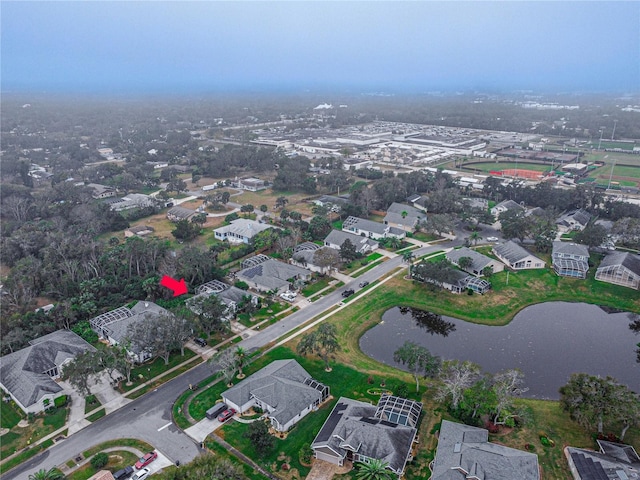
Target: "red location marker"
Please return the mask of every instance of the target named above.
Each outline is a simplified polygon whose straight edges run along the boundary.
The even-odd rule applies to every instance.
[[[161,285],[170,289],[174,291],[174,297],[187,293],[188,289],[184,279],[179,280],[181,281],[176,280],[171,277],[165,275],[161,280],[160,285]]]

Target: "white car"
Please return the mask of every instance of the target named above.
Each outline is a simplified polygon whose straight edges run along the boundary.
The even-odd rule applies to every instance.
[[[498,237],[487,237],[487,241],[492,242],[497,242],[499,240]]]
[[[280,294],[280,297],[285,300],[291,302],[293,302],[295,299],[297,295],[296,292],[291,291],[287,291]]]
[[[148,468],[143,468],[134,474],[131,478],[131,480],[143,480],[147,478],[148,477],[150,473],[150,469]]]

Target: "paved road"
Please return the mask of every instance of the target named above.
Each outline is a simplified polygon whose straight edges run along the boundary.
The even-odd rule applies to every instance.
[[[213,371],[209,364],[205,363],[198,366],[85,428],[3,476],[3,480],[27,479],[29,474],[42,468],[49,469],[66,462],[93,445],[115,438],[137,438],[147,441],[172,461],[189,462],[199,454],[199,446],[187,435],[171,423],[171,410],[175,399],[187,389],[190,384],[196,384],[211,375]],[[333,306],[339,303],[342,299],[341,293],[348,288],[358,289],[357,285],[363,281],[372,282],[403,264],[401,256],[397,256],[382,263],[351,282],[300,310],[237,344],[248,350],[260,348],[272,342]],[[414,255],[418,257],[448,247],[460,244],[461,240],[435,246],[424,247],[414,250]]]

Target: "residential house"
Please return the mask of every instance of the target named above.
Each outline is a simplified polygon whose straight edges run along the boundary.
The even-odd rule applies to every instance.
[[[213,280],[197,287],[195,291],[196,295],[187,300],[187,305],[195,314],[201,313],[193,309],[193,299],[204,296],[216,295],[220,300],[227,307],[226,316],[229,320],[234,317],[239,305],[243,302],[248,300],[254,305],[258,305],[259,301],[259,297],[249,292],[227,284],[218,280]]]
[[[502,213],[506,211],[513,210],[518,210],[523,211],[524,207],[512,200],[504,200],[496,205],[491,209],[491,213],[496,219]]]
[[[167,211],[167,217],[170,221],[175,222],[185,220],[189,220],[199,213],[197,211],[178,206],[174,206]]]
[[[563,214],[557,219],[556,223],[560,232],[575,231],[582,231],[588,224],[592,217],[593,216],[583,209],[577,209]]]
[[[537,455],[488,441],[488,430],[445,420],[442,420],[438,440],[437,450],[432,465],[431,480],[451,480],[455,479],[464,480],[490,479],[495,480],[540,480],[540,474]]]
[[[306,281],[310,279],[312,272],[303,268],[278,261],[265,255],[258,255],[242,261],[242,270],[236,274],[237,279],[246,282],[250,287],[260,291],[281,293],[287,290],[297,281]]]
[[[416,228],[419,222],[426,220],[426,213],[423,211],[411,206],[394,202],[388,207],[386,215],[383,220],[384,224],[409,232],[413,232]]]
[[[545,268],[545,262],[531,253],[520,245],[512,241],[508,241],[505,243],[497,244],[493,246],[492,251],[499,259],[509,267],[514,270],[538,269]]]
[[[265,181],[260,179],[254,178],[245,178],[237,181],[237,187],[245,190],[254,192],[266,189]]]
[[[632,479],[637,478],[640,471],[640,457],[633,446],[601,440],[596,440],[600,451],[571,447],[565,447],[565,452],[574,480],[589,480]]]
[[[482,198],[470,197],[464,197],[463,200],[463,204],[469,208],[486,211],[488,208],[488,200]]]
[[[2,357],[2,361],[0,365],[0,385],[25,413],[37,413],[45,410],[47,406],[53,405],[55,398],[64,394],[63,388],[56,381],[60,376],[65,364],[74,359],[78,354],[90,351],[96,351],[94,347],[76,334],[68,330],[59,330],[30,341],[27,347]]]
[[[90,183],[85,186],[92,189],[92,197],[95,199],[102,199],[107,198],[114,197],[116,193],[115,188],[108,186],[103,185],[94,183]]]
[[[606,255],[596,271],[595,279],[601,281],[631,288],[636,290],[640,289],[640,256],[629,252],[614,252]]]
[[[341,208],[348,203],[348,195],[342,196],[337,196],[323,195],[313,201],[313,203],[319,206],[323,206],[329,208],[333,212],[339,212]]]
[[[124,306],[100,315],[91,319],[89,323],[92,329],[97,333],[99,337],[106,340],[112,345],[125,344],[130,356],[140,363],[146,361],[150,356],[145,350],[145,346],[136,342],[136,339],[129,338],[129,328],[136,323],[149,319],[154,320],[162,316],[171,314],[167,310],[152,302],[146,301],[139,301],[136,305],[131,308]]]
[[[429,197],[417,194],[407,197],[406,201],[414,206],[415,208],[424,212],[427,212],[427,206],[428,198]]]
[[[124,232],[125,237],[129,237],[138,236],[143,237],[152,233],[156,231],[153,227],[145,225],[137,225],[139,226],[134,226],[127,229]]]
[[[253,407],[258,407],[264,411],[272,426],[277,432],[286,432],[309,413],[316,410],[329,396],[330,388],[313,379],[294,359],[274,361],[234,386],[222,393],[223,401],[230,407],[239,412],[244,412]]]
[[[226,240],[232,243],[242,243],[249,244],[250,242],[258,233],[273,227],[268,224],[258,222],[253,220],[240,218],[232,221],[230,224],[214,229],[215,238],[222,241]]]
[[[132,193],[120,198],[108,198],[104,203],[108,204],[111,211],[119,211],[130,210],[136,208],[143,208],[156,205],[154,199],[148,196],[143,194]]]
[[[452,263],[462,269],[479,277],[484,276],[484,272],[486,268],[490,268],[493,273],[497,273],[504,270],[504,265],[498,261],[467,247],[461,247],[463,248],[452,250],[446,254],[446,258]],[[464,268],[459,265],[460,259],[464,257],[467,257],[471,259],[471,264]]]
[[[343,223],[342,230],[377,240],[384,238],[389,238],[393,237],[401,239],[405,238],[406,232],[398,228],[373,221],[352,216],[349,216]]]
[[[317,259],[316,254],[317,252],[327,248],[311,242],[303,242],[295,247],[293,254],[290,260],[290,263],[324,275],[331,271],[332,267],[319,265],[316,264]],[[328,251],[332,253],[336,254],[331,250]]]
[[[379,246],[379,243],[365,236],[362,236],[347,232],[338,230],[332,230],[324,240],[324,245],[335,250],[339,250],[344,242],[348,239],[354,245],[356,252],[363,255],[376,250]]]
[[[558,241],[554,241],[552,251],[552,266],[557,275],[585,279],[589,267],[588,262],[590,257],[588,247],[580,244]]]
[[[342,466],[346,461],[367,463],[372,460],[379,460],[387,464],[387,468],[400,478],[404,472],[406,463],[413,458],[412,451],[416,438],[419,415],[422,409],[422,404],[411,400],[384,394],[375,406],[364,402],[343,397],[340,398],[311,445],[316,459]]]
[[[448,281],[442,281],[423,276],[418,268],[413,268],[411,271],[412,278],[420,282],[432,284],[458,294],[471,290],[482,295],[491,289],[491,283],[484,279],[478,278],[456,269],[450,268]]]

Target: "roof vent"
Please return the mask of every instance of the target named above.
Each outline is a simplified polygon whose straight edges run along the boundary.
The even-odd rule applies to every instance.
[[[454,453],[459,453],[461,450],[461,442],[460,444],[459,442],[454,445]]]
[[[146,301],[144,305],[146,309],[147,308],[149,307],[149,303],[147,302]]]

